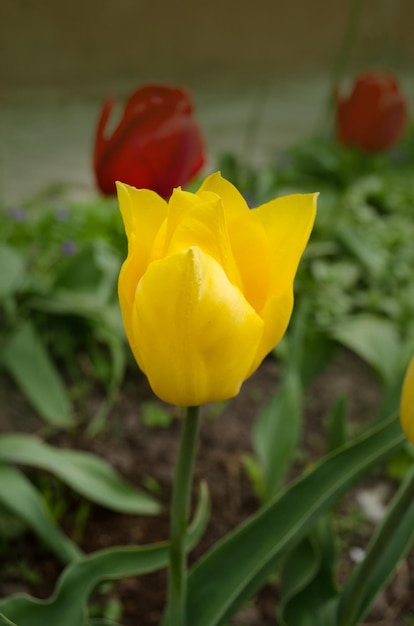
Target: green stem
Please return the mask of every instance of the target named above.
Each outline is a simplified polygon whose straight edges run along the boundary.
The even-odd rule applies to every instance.
[[[200,417],[199,407],[189,407],[186,411],[175,473],[172,498],[172,504],[170,530],[170,555],[168,601],[168,623],[174,626],[186,626],[186,614],[187,568],[185,548],[185,536],[188,523],[193,469],[198,433]]]
[[[318,126],[323,131],[328,127],[327,120],[332,124],[333,100],[333,95],[335,87],[339,82],[346,70],[348,65],[355,40],[365,0],[353,0],[352,3],[343,38],[337,55],[332,68],[329,83],[329,91],[326,104],[323,108],[323,114]]]
[[[343,39],[332,69],[332,74],[331,79],[334,84],[341,78],[347,68],[356,36],[358,27],[361,17],[365,2],[364,0],[353,0]]]

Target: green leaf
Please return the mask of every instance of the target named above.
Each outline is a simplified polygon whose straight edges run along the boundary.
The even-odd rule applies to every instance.
[[[25,321],[14,333],[3,348],[0,357],[1,364],[5,367],[42,418],[54,426],[61,427],[67,427],[72,424],[71,405],[69,397],[57,370],[50,358],[40,337],[34,327],[29,321]]]
[[[385,269],[385,257],[378,248],[374,248],[364,235],[363,231],[358,232],[354,226],[352,227],[342,225],[335,231],[335,236],[348,252],[352,254],[359,262],[366,272],[372,276],[377,277],[383,273]]]
[[[97,617],[99,618],[89,620],[87,626],[121,626],[123,625],[118,623],[120,622],[115,622],[111,620],[103,618],[104,617]]]
[[[3,614],[0,614],[0,626],[19,626],[13,622],[12,622],[6,618]]]
[[[12,247],[4,244],[0,244],[0,265],[1,269],[0,276],[0,298],[3,298],[14,293],[20,286],[24,276],[24,260],[20,254]]]
[[[294,452],[297,448],[301,427],[303,390],[301,385],[299,371],[295,368],[288,367],[282,379],[279,390],[270,400],[260,414],[253,428],[253,443],[255,452],[262,468],[264,485],[264,500],[268,501],[275,493],[287,471]]]
[[[331,452],[339,448],[345,444],[348,438],[347,433],[347,422],[348,400],[348,396],[344,395],[340,395],[337,399],[333,408],[326,418],[327,444],[328,452]]]
[[[16,594],[0,601],[0,611],[10,619],[15,620],[21,626],[44,626],[48,624],[55,626],[84,626],[86,618],[86,607],[90,595],[97,586],[104,581],[150,573],[165,567],[168,563],[169,557],[168,543],[159,543],[142,547],[132,546],[111,548],[97,552],[79,559],[66,568],[59,579],[55,592],[48,600],[39,600],[24,594]],[[197,544],[206,526],[209,513],[209,501],[206,485],[202,484],[196,513],[187,535],[188,551]]]
[[[366,314],[354,316],[331,330],[331,336],[336,340],[354,352],[378,372],[384,383],[391,384],[399,367],[399,361],[401,354],[401,343],[395,325],[391,322],[385,319]]]
[[[310,384],[327,366],[334,356],[338,348],[337,344],[329,338],[322,334],[318,333],[313,328],[313,332],[309,332],[306,339],[301,367],[301,374],[304,387],[307,388]]]
[[[99,285],[102,279],[102,272],[96,261],[96,255],[94,246],[90,245],[81,249],[76,255],[70,256],[63,259],[60,264],[59,269],[55,277],[55,290],[60,289],[70,291],[96,291],[96,286]]]
[[[257,497],[262,501],[264,501],[266,491],[265,487],[264,476],[262,468],[256,457],[252,454],[243,454],[242,460],[243,468],[252,486]]]
[[[311,471],[296,482],[269,505],[250,518],[204,556],[191,571],[189,578],[187,619],[190,626],[217,626],[230,617],[253,596],[290,550],[300,542],[321,514],[325,511],[361,476],[400,447],[405,440],[398,420],[394,418],[365,433],[361,437],[325,459]]]
[[[368,546],[364,560],[355,568],[342,591],[339,601],[338,615],[337,626],[353,626],[360,624],[378,593],[384,588],[394,571],[398,563],[412,545],[414,538],[414,468],[413,466],[387,510],[386,514],[373,536]]]
[[[270,400],[258,416],[253,428],[253,446],[256,459],[246,457],[244,463],[247,471],[252,477],[261,499],[266,502],[274,496],[288,470],[294,454],[298,446],[301,430],[303,407],[304,364],[306,360],[305,348],[307,327],[308,312],[310,304],[305,298],[300,304],[294,316],[293,322],[289,335],[285,340],[286,350],[283,362],[283,371],[278,391]]]
[[[330,605],[337,595],[335,583],[336,546],[331,521],[329,515],[324,515],[317,522],[311,532],[290,554],[284,568],[278,614],[282,626],[312,626],[317,622],[319,626],[331,626],[331,621],[322,618],[322,608]]]
[[[54,551],[63,562],[70,562],[80,557],[81,551],[64,535],[53,521],[45,504],[39,493],[25,476],[17,469],[7,465],[0,464],[0,502],[9,511],[24,521],[41,539],[46,545]]]
[[[152,401],[148,401],[141,404],[142,421],[146,426],[154,428],[166,428],[170,426],[173,420],[173,416],[164,406]]]
[[[0,435],[0,461],[28,465],[49,471],[87,499],[113,510],[133,514],[150,515],[159,513],[161,508],[155,499],[141,491],[123,479],[112,467],[99,457],[93,454],[81,451],[55,448],[47,444],[35,436],[15,433]]]

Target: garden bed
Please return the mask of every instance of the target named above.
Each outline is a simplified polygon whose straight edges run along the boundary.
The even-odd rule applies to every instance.
[[[92,414],[102,399],[96,391],[89,399],[89,407],[82,416],[83,421],[74,434],[53,436],[58,445],[93,451],[109,461],[123,476],[139,487],[151,487],[165,505],[165,511],[157,517],[141,517],[115,513],[101,507],[89,505],[68,489],[57,486],[55,478],[46,480],[33,471],[29,475],[36,481],[43,481],[55,510],[63,497],[65,509],[61,514],[60,524],[81,546],[87,553],[114,545],[145,544],[165,540],[168,536],[168,506],[180,428],[179,418],[164,428],[146,425],[141,414],[142,403],[154,400],[145,379],[131,368],[102,432],[92,439],[85,435],[89,409]],[[212,511],[206,532],[190,558],[194,560],[258,508],[258,499],[244,469],[243,457],[251,451],[251,431],[255,417],[278,386],[279,364],[270,356],[243,387],[239,396],[220,408],[219,416],[214,406],[205,407],[196,462],[194,492],[200,480],[206,480],[210,491]],[[297,452],[291,475],[313,465],[325,452],[326,433],[324,419],[338,396],[345,393],[349,396],[349,418],[352,430],[356,432],[368,425],[379,402],[380,385],[372,370],[350,351],[341,350],[326,371],[317,378],[307,393],[305,421],[303,427],[303,444]],[[106,587],[91,603],[97,613],[115,618],[125,626],[154,626],[159,625],[166,594],[166,574],[164,570],[153,574],[125,579]],[[0,595],[5,596],[17,591],[25,591],[42,598],[51,595],[62,566],[28,531],[3,544],[1,565]],[[377,601],[365,623],[380,626],[408,626],[414,617],[413,581],[410,567],[414,562],[413,553],[399,567],[395,579]],[[357,547],[363,549],[373,529],[373,524],[364,514],[357,502],[358,486],[345,499],[335,513],[341,549],[339,575],[343,579],[354,564],[351,556]],[[241,611],[231,623],[238,626],[269,626],[274,623],[278,597],[277,583],[267,585],[253,602]],[[36,418],[14,390],[6,385],[2,387],[1,427],[3,431],[36,427]],[[385,486],[387,500],[395,489],[395,483],[382,466],[363,484],[371,490]]]

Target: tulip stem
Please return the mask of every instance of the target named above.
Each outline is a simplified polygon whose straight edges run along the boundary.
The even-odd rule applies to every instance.
[[[170,526],[170,554],[168,600],[168,624],[175,626],[186,626],[186,614],[187,566],[185,548],[185,538],[188,522],[194,461],[198,436],[200,413],[199,407],[189,407],[186,411],[175,473],[172,497],[171,519]]]
[[[329,91],[326,102],[318,126],[322,132],[328,127],[327,119],[332,125],[333,121],[334,97],[335,89],[346,70],[349,63],[353,45],[355,41],[356,36],[364,6],[364,0],[352,0],[352,2],[343,37],[336,57],[332,68],[329,83]]]

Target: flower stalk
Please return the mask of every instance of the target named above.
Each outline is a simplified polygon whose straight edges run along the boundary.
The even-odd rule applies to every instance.
[[[168,623],[175,626],[186,626],[187,565],[185,547],[185,538],[189,515],[193,469],[199,429],[200,407],[190,407],[186,409],[175,474],[172,497],[170,532],[170,555],[168,601]]]

